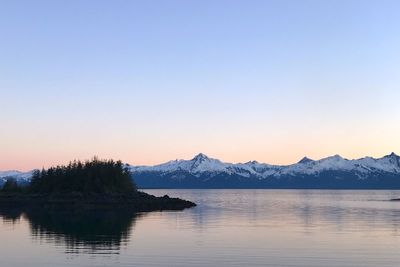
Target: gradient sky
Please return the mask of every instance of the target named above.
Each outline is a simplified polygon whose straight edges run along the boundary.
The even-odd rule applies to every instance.
[[[400,1],[318,1],[231,1],[120,1],[78,0],[39,1],[0,0],[0,169],[28,169],[67,162],[73,159],[87,159],[94,155],[122,160],[132,164],[154,164],[177,158],[190,158],[199,152],[230,162],[244,162],[250,160],[279,164],[294,163],[305,155],[316,159],[335,154],[353,158],[369,155],[378,157],[391,152],[400,153]]]

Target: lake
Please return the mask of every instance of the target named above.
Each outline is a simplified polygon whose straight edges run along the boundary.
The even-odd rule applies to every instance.
[[[154,212],[134,215],[115,212],[84,214],[43,213],[25,214],[1,213],[0,218],[0,266],[14,267],[19,266],[41,267],[50,266],[177,266],[187,267],[196,266],[300,266],[309,267],[356,266],[365,267],[369,266],[400,267],[400,202],[386,201],[392,198],[400,197],[400,191],[368,190],[353,191],[349,190],[208,190],[145,190],[146,192],[160,196],[167,194],[174,197],[179,197],[196,202],[198,207],[178,212]]]

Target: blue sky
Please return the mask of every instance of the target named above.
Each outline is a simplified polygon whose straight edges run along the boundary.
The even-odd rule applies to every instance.
[[[94,155],[117,158],[135,164],[152,164],[175,158],[188,158],[199,151],[227,161],[245,161],[253,159],[281,164],[292,163],[305,155],[316,158],[338,153],[350,158],[367,155],[378,156],[394,151],[399,153],[400,83],[400,2],[396,1],[83,1],[13,1],[0,2],[0,62],[1,124],[4,128],[0,134],[0,169],[18,168],[23,169],[60,163],[76,158],[87,158]]]

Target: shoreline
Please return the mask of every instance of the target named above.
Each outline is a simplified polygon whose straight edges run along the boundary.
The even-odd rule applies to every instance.
[[[167,195],[160,197],[153,196],[144,192],[139,191],[131,194],[121,194],[115,193],[105,194],[91,193],[87,194],[77,193],[37,194],[19,193],[0,193],[0,208],[4,209],[33,210],[37,209],[44,210],[81,210],[85,211],[102,210],[124,210],[138,212],[144,212],[170,210],[182,210],[188,208],[195,207],[196,203],[178,198],[172,198]]]

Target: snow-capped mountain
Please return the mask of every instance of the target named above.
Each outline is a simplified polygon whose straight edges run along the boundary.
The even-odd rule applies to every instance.
[[[366,157],[358,159],[349,160],[336,155],[318,160],[313,160],[305,157],[293,165],[273,165],[251,161],[244,163],[225,163],[217,159],[210,158],[201,153],[189,160],[175,160],[153,166],[133,166],[126,164],[139,188],[372,188],[400,189],[400,157],[394,153],[378,158]],[[33,172],[5,171],[0,171],[0,184],[11,177],[22,183],[28,182]]]
[[[178,172],[186,172],[199,177],[205,173],[211,177],[219,173],[224,173],[229,175],[236,174],[244,177],[257,176],[265,176],[267,171],[273,170],[277,170],[281,167],[265,164],[261,164],[255,161],[244,163],[233,164],[231,163],[224,163],[217,159],[212,159],[201,153],[190,160],[175,160],[162,164],[154,166],[131,166],[130,168],[132,173],[137,174],[137,173],[152,172],[152,173],[156,172],[164,174]]]
[[[396,174],[400,174],[400,157],[393,153],[389,155],[377,159],[370,157],[352,160],[345,159],[338,155],[333,156],[317,160],[313,160],[305,157],[295,164],[285,166],[260,163],[256,161],[252,161],[245,163],[224,163],[217,159],[210,158],[201,153],[190,160],[174,160],[163,164],[152,166],[131,166],[130,168],[133,173],[150,172],[160,172],[164,174],[179,171],[184,171],[198,176],[203,173],[209,173],[213,174],[222,172],[228,174],[238,174],[239,176],[248,177],[252,175],[256,175],[260,178],[267,178],[271,176],[291,175],[295,176],[299,174],[312,174],[316,175],[322,172],[331,170],[344,171],[353,171],[362,174],[367,174],[373,172],[386,172]]]
[[[210,158],[201,153],[190,160],[176,160],[154,166],[129,166],[134,178],[139,187],[162,187],[207,188],[211,187],[220,188],[324,188],[400,188],[400,157],[394,153],[380,158],[367,157],[359,159],[349,160],[337,155],[317,160],[313,160],[305,157],[295,164],[283,166],[260,163],[253,161],[245,163],[224,163],[217,159]]]

